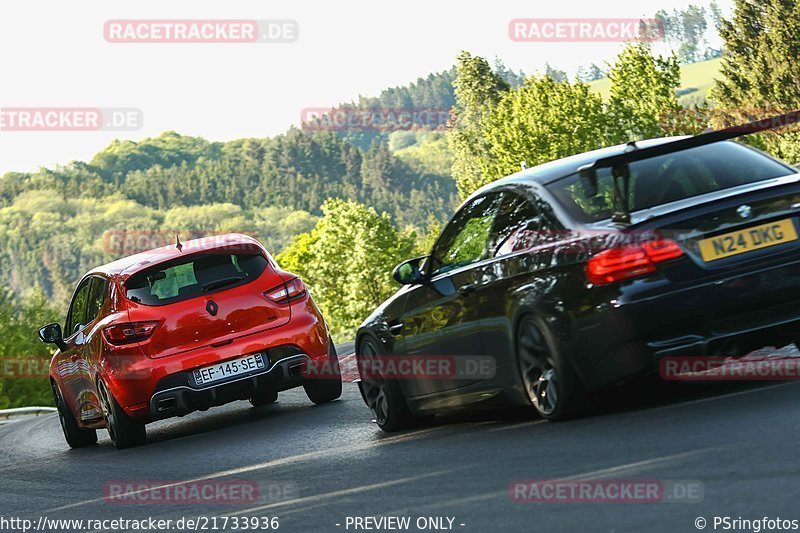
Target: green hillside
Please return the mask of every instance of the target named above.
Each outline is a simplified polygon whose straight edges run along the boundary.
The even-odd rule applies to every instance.
[[[681,65],[681,75],[682,85],[678,92],[681,104],[687,106],[703,100],[707,98],[708,92],[713,85],[715,77],[719,74],[722,58],[713,59],[685,65]],[[607,77],[590,83],[591,88],[602,95],[604,99],[609,98],[611,83]]]

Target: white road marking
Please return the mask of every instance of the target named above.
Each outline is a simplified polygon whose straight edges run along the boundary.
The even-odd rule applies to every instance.
[[[718,448],[707,448],[700,450],[696,450],[630,463],[608,468],[577,474],[570,476],[554,478],[562,481],[603,479],[614,475],[625,474],[646,469],[653,466],[660,466],[679,459],[718,450]],[[437,509],[442,507],[495,499],[501,497],[508,498],[508,489],[455,500],[445,500],[426,505],[389,511],[383,514],[389,516],[393,515],[408,514],[412,511],[417,511],[433,508]]]
[[[443,470],[436,472],[431,472],[419,475],[406,477],[378,483],[312,495],[295,499],[276,502],[256,507],[241,510],[230,514],[236,515],[247,514],[283,506],[322,500],[329,499],[371,491],[419,480],[451,473],[456,471],[465,469],[466,467],[460,468]]]
[[[730,393],[704,398],[655,407],[638,412],[645,413],[678,407],[702,403],[744,395],[773,389],[795,383],[793,380],[772,385]]]
[[[310,460],[332,457],[338,455],[344,455],[365,450],[378,446],[407,442],[432,433],[442,431],[446,426],[433,428],[391,437],[385,437],[380,440],[340,447],[333,449],[320,450],[276,459],[260,463],[227,470],[214,473],[188,480],[156,486],[122,495],[127,496],[183,485],[220,478],[238,475],[245,473],[304,462]],[[77,502],[50,509],[45,512],[54,512],[105,501],[104,497]]]

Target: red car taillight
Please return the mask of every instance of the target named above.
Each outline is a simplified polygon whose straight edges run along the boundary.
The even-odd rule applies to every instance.
[[[106,327],[103,331],[105,338],[110,344],[119,345],[145,340],[151,336],[158,324],[158,321],[149,321],[145,322],[139,322],[119,324]]]
[[[596,285],[607,284],[651,273],[657,270],[656,264],[682,256],[683,252],[675,242],[669,239],[660,239],[637,244],[626,245],[601,252],[590,259],[587,264],[587,273],[589,281]]]
[[[306,294],[306,288],[300,278],[294,278],[294,279],[280,286],[274,288],[264,293],[268,298],[278,303],[286,303],[297,299]]]

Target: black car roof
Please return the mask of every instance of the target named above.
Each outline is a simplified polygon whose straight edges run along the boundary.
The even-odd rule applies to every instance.
[[[475,194],[481,193],[498,186],[524,182],[529,183],[533,181],[545,185],[574,173],[583,165],[590,164],[599,159],[623,153],[628,144],[620,144],[574,155],[555,160],[523,170],[488,184],[480,189]],[[681,139],[687,136],[675,136],[636,141],[636,146],[642,148],[654,146]]]

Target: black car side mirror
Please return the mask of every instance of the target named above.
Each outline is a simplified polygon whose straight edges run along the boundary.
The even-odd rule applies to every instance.
[[[67,347],[63,340],[62,330],[60,324],[56,323],[52,323],[42,327],[38,331],[38,337],[44,342],[50,344],[54,344],[62,351]]]
[[[426,256],[419,257],[407,260],[399,264],[394,270],[392,275],[395,280],[402,285],[416,284],[424,282],[426,278],[420,270],[420,264],[428,257]]]

